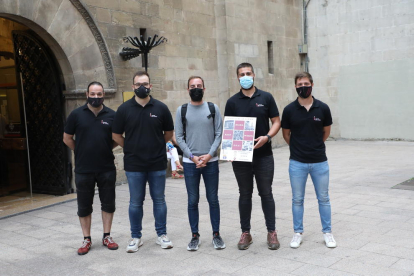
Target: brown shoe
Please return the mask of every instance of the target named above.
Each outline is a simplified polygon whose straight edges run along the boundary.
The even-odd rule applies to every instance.
[[[241,250],[247,250],[252,243],[253,243],[251,234],[248,232],[243,232],[240,238],[240,240],[238,244],[238,249]]]
[[[280,248],[280,244],[277,238],[277,234],[276,231],[271,231],[273,232],[268,232],[267,239],[268,248],[272,250],[276,250]]]

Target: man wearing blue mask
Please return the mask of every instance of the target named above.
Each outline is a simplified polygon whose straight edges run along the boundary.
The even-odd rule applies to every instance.
[[[259,194],[261,198],[262,206],[268,232],[267,239],[268,248],[272,250],[276,250],[281,246],[277,238],[275,215],[275,203],[272,191],[272,185],[274,173],[274,162],[271,144],[271,138],[277,134],[281,126],[278,109],[272,94],[261,90],[254,86],[254,80],[255,76],[253,66],[249,63],[241,63],[237,68],[236,72],[242,89],[228,100],[225,109],[225,116],[256,117],[255,143],[252,162],[242,162],[236,161],[232,162],[233,168],[239,187],[239,209],[242,234],[237,247],[241,250],[248,249],[250,245],[253,241],[250,232],[251,227],[250,223],[252,208],[253,178],[255,178]],[[269,118],[273,126],[269,128]]]
[[[131,238],[126,248],[127,253],[133,253],[138,251],[143,244],[142,235],[143,203],[145,199],[146,183],[148,182],[150,194],[153,202],[153,209],[157,236],[156,243],[164,249],[172,248],[173,244],[167,236],[167,207],[165,199],[165,186],[167,162],[165,144],[172,138],[174,129],[172,116],[166,105],[150,96],[152,86],[147,72],[139,71],[134,75],[133,80],[134,97],[119,106],[116,114],[112,131],[113,138],[124,150],[124,167],[128,181],[130,194],[129,215],[131,230]]]

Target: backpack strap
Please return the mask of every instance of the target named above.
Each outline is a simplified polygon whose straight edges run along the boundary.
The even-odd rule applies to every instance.
[[[181,117],[183,128],[183,132],[184,142],[186,139],[186,118],[187,108],[188,104],[186,103],[181,106]]]
[[[208,106],[211,114],[210,115],[213,119],[213,128],[214,126],[215,112],[215,108],[214,103],[210,102],[208,102]]]

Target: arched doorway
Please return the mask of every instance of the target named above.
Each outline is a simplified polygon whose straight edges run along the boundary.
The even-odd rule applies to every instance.
[[[16,192],[26,191],[59,195],[67,194],[71,191],[70,180],[71,170],[69,166],[67,150],[62,142],[62,136],[65,117],[62,89],[64,85],[61,75],[61,71],[51,50],[35,33],[25,26],[1,17],[0,22],[1,39],[4,40],[5,49],[0,49],[9,54],[3,57],[5,64],[0,59],[0,90],[7,90],[0,94],[2,125],[0,145],[2,158],[0,185],[0,195],[7,195]]]
[[[62,113],[65,111],[63,118],[67,117],[72,110],[84,102],[87,85],[92,80],[97,80],[104,84],[106,96],[113,97],[117,91],[117,87],[113,64],[105,39],[88,8],[79,0],[44,0],[40,1],[5,1],[0,6],[0,21],[12,22],[14,30],[22,31],[34,41],[44,52],[58,76],[56,89],[60,90],[60,95],[65,97]],[[31,146],[30,137],[30,128],[34,122],[45,130],[45,119],[37,119],[37,111],[47,109],[39,103],[51,101],[58,105],[59,99],[52,100],[32,99],[29,103],[38,103],[33,109],[36,113],[24,115],[23,95],[35,85],[25,88],[25,83],[21,84],[20,75],[15,69],[14,46],[11,30],[8,44],[0,41],[0,105],[15,103],[19,108],[14,109],[14,113],[9,115],[16,119],[19,123],[13,125],[15,133],[22,131],[26,136],[25,127],[28,126],[29,151],[40,148],[39,144],[48,142],[40,140]],[[71,175],[70,162],[74,156],[67,148],[68,160],[64,160],[64,168],[60,165],[52,173],[43,169],[36,169],[37,177],[30,174],[34,178],[43,179],[37,187],[33,187],[34,191],[58,194],[74,191],[74,184],[63,189],[60,184],[46,182],[51,179],[50,175],[66,174],[66,185]],[[28,173],[21,173],[28,165],[21,162],[23,152],[27,153],[26,140],[21,140],[12,147],[21,146],[20,156],[5,156],[2,151],[0,155],[0,182],[4,175],[4,166],[6,158],[13,169],[12,175],[17,178],[26,179],[25,181],[15,181],[15,183],[25,183],[29,181]],[[43,161],[52,154],[60,151],[56,145],[44,151],[39,150],[42,154],[39,158],[30,162],[38,163]],[[27,118],[28,124],[23,123],[23,129],[19,130],[20,118]],[[2,57],[2,48],[6,45],[10,46],[8,52]],[[2,63],[8,61],[10,68],[2,69]],[[2,73],[14,81],[2,80]],[[31,58],[24,58],[21,63],[30,62]],[[61,142],[62,133],[60,133],[56,138]],[[0,40],[4,30],[0,27]],[[1,95],[11,95],[8,100]],[[4,200],[0,199],[0,210]],[[13,58],[6,59],[11,53]],[[61,117],[52,115],[55,119]],[[26,162],[29,162],[26,153]],[[21,79],[25,79],[24,73]],[[14,86],[8,86],[11,82]],[[0,119],[0,131],[2,121]],[[0,186],[0,197],[2,193]],[[41,76],[42,72],[38,67]]]

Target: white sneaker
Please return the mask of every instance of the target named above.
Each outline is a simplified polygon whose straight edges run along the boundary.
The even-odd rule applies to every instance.
[[[161,248],[166,249],[174,248],[173,247],[173,245],[169,238],[168,239],[167,235],[162,235],[158,237],[156,241],[156,244],[161,245]]]
[[[299,248],[302,242],[302,236],[304,236],[300,233],[295,233],[293,236],[293,237],[290,243],[290,247],[293,248]]]
[[[328,248],[334,248],[338,245],[337,244],[332,234],[333,233],[324,233],[324,237],[325,243]]]
[[[127,253],[133,253],[138,251],[139,249],[143,244],[141,238],[132,238],[129,242],[126,248]]]

